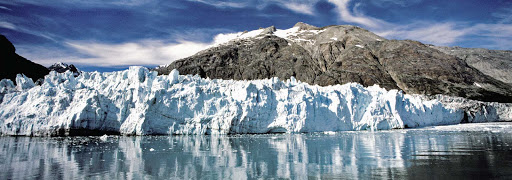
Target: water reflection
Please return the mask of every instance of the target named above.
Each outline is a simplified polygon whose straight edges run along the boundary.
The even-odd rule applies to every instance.
[[[68,179],[98,178],[103,179],[152,179],[156,178],[185,179],[239,179],[268,178],[317,179],[341,178],[346,179],[391,178],[447,178],[454,175],[460,178],[512,178],[512,135],[508,133],[442,132],[418,131],[385,131],[381,132],[348,132],[333,134],[252,135],[234,136],[111,137],[105,142],[96,137],[52,138],[0,137],[0,179],[23,179],[27,178]]]

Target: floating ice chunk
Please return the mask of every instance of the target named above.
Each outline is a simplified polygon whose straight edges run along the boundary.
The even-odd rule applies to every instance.
[[[107,141],[108,139],[108,135],[104,134],[105,135],[102,135],[99,139],[102,141]]]

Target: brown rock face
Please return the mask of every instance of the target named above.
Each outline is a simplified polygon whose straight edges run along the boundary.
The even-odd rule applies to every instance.
[[[155,69],[161,74],[167,74],[173,69],[178,69],[181,74],[197,74],[203,77],[222,79],[259,79],[275,77],[286,80],[292,76],[301,81],[324,86],[352,82],[356,82],[366,86],[377,84],[387,89],[402,89],[405,93],[434,95],[441,94],[464,97],[477,100],[499,102],[512,102],[512,86],[486,75],[474,68],[467,65],[465,61],[456,56],[447,54],[416,41],[409,41],[387,40],[359,27],[351,26],[330,26],[319,28],[299,22],[296,26],[296,32],[284,37],[273,29],[252,38],[236,39],[228,43],[202,51],[193,56],[175,61],[167,67]]]
[[[479,48],[471,48],[451,47],[447,47],[429,46],[439,50],[447,54],[456,56],[461,59],[465,61],[468,65],[480,71],[485,74],[510,85],[512,85],[512,51],[508,50],[491,50]]]
[[[223,46],[212,48],[187,58],[176,61],[167,67],[157,70],[162,74],[167,74],[173,69],[177,69],[187,74],[198,74],[202,77],[208,77],[218,79],[234,79],[238,80],[249,79],[261,79],[273,77],[278,77],[284,79],[290,78],[291,75],[307,82],[313,82],[319,70],[317,65],[308,52],[299,46],[295,45],[289,46],[287,40],[274,36],[266,36],[253,42],[241,41]]]

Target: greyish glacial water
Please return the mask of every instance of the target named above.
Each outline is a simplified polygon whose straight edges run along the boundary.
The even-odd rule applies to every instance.
[[[387,179],[391,178],[428,179],[485,179],[489,178],[512,179],[512,123],[486,123],[407,130],[324,133],[304,134],[248,135],[222,136],[157,136],[135,137],[111,136],[104,142],[98,137],[61,137],[57,138],[43,137],[0,137],[0,179],[226,179],[267,179],[271,178],[300,179],[367,179],[372,178]]]

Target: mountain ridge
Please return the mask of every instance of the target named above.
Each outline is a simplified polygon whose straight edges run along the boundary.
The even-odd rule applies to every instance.
[[[55,71],[59,73],[63,73],[67,71],[71,71],[74,75],[74,76],[78,76],[80,74],[80,70],[77,68],[72,64],[63,63],[61,62],[57,62],[47,68],[51,71]]]
[[[317,84],[323,86],[356,82],[366,86],[377,84],[387,89],[400,89],[406,93],[431,95],[440,94],[463,97],[483,101],[512,102],[511,85],[490,76],[469,65],[459,57],[451,55],[417,41],[409,40],[388,40],[360,27],[348,25],[338,25],[322,27],[316,27],[303,23],[297,23],[293,28],[282,30],[276,30],[273,26],[239,34],[227,42],[202,51],[192,56],[175,61],[165,67],[156,68],[159,74],[168,74],[173,68],[184,74],[197,74],[203,77],[222,79],[249,80],[276,77],[287,79],[294,75],[298,80],[312,84]]]

